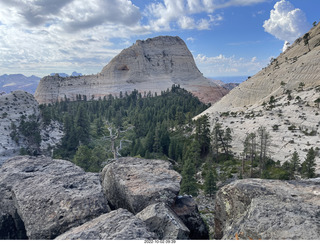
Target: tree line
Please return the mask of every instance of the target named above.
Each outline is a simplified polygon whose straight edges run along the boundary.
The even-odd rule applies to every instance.
[[[210,126],[208,117],[204,116],[194,121],[192,118],[209,107],[202,103],[192,94],[176,85],[171,88],[158,94],[146,93],[142,94],[135,90],[129,94],[125,93],[115,97],[111,95],[95,100],[88,100],[86,96],[77,95],[77,101],[72,102],[67,99],[54,104],[40,105],[43,121],[48,125],[53,119],[63,123],[64,133],[61,143],[54,151],[54,157],[66,159],[71,161],[88,171],[100,171],[103,162],[118,156],[128,156],[169,160],[174,163],[174,168],[182,174],[181,194],[197,195],[199,188],[209,195],[214,195],[217,181],[224,181],[235,176],[242,178],[257,177],[257,178],[289,180],[299,175],[305,178],[315,177],[315,159],[317,151],[311,148],[305,161],[301,162],[296,152],[288,162],[281,164],[272,160],[270,156],[270,147],[272,139],[264,127],[260,127],[257,131],[249,134],[244,139],[241,158],[236,158],[232,151],[233,131],[228,127],[224,127],[221,123],[217,122]]]

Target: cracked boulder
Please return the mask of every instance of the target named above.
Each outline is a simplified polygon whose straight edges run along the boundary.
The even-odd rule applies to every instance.
[[[146,240],[155,239],[154,233],[150,232],[144,222],[125,209],[119,209],[102,215],[80,226],[73,228],[65,233],[57,237],[56,240]]]
[[[320,236],[320,179],[318,179],[299,181],[283,181],[273,180],[251,179],[239,180],[225,186],[218,191],[216,196],[215,219],[215,239],[236,239],[289,240],[309,240],[314,239],[318,240]]]
[[[102,191],[98,174],[84,172],[82,169],[70,162],[62,160],[55,160],[45,157],[37,157],[19,156],[6,161],[0,169],[0,191],[1,195],[0,202],[0,239],[52,239],[73,227],[78,226],[96,217],[109,211],[108,203]]]
[[[103,190],[110,205],[113,209],[124,208],[135,214],[139,212],[148,206],[154,203],[163,202],[169,205],[173,203],[180,190],[180,184],[181,178],[180,174],[173,170],[170,162],[161,160],[157,160],[134,158],[120,158],[105,166],[101,173]]]
[[[189,235],[190,231],[189,230],[178,216],[164,203],[157,203],[150,205],[137,214],[136,216],[145,222],[150,230],[157,234],[157,239],[162,240],[184,240],[189,239]]]

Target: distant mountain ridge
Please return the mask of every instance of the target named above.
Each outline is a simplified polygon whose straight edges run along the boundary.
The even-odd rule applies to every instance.
[[[77,77],[67,77],[49,76],[42,78],[35,93],[35,97],[39,103],[50,103],[67,98],[74,101],[78,95],[86,95],[88,99],[103,97],[110,94],[118,96],[122,92],[131,92],[135,89],[142,93],[149,92],[159,94],[176,84],[192,93],[205,103],[214,103],[230,91],[212,81],[204,77],[202,73],[198,70],[193,57],[187,46],[181,38],[170,36],[161,36],[144,40],[137,40],[135,44],[124,50],[110,61],[99,74]]]
[[[26,76],[22,74],[11,74],[9,75],[5,74],[0,76],[0,93],[2,92],[9,93],[16,90],[21,90],[34,94],[35,91],[38,85],[41,78],[33,75],[29,77]]]

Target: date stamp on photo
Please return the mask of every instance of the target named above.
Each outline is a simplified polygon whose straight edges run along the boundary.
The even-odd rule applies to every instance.
[[[176,240],[144,240],[144,243],[153,244],[171,244],[171,243],[175,244],[176,242]]]

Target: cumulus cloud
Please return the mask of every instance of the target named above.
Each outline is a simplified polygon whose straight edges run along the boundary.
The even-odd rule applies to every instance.
[[[266,65],[267,61],[263,62],[259,61],[256,56],[251,58],[252,59],[238,58],[234,56],[227,57],[221,54],[217,56],[212,57],[208,57],[202,54],[198,54],[195,58],[195,62],[196,62],[200,70],[208,77],[212,76],[216,76],[228,74],[229,76],[242,75],[252,74],[256,73],[262,69]]]
[[[230,7],[239,6],[248,6],[269,1],[270,0],[165,0],[149,4],[144,14],[148,17],[150,26],[153,29],[158,31],[165,30],[169,30],[173,29],[177,26],[183,29],[196,29],[200,30],[211,29],[215,25],[219,25],[224,18],[220,15],[212,15],[216,10]],[[199,13],[205,13],[207,14],[206,18],[197,18]]]
[[[201,30],[210,29],[212,26],[217,25],[224,19],[220,14],[214,15],[212,14],[215,9],[213,6],[213,1],[205,0],[165,0],[162,2],[152,3],[146,7],[145,15],[148,17],[151,28],[159,31],[162,30],[170,30],[177,26],[183,29],[196,29]],[[196,15],[200,13],[207,13],[207,17],[197,19]]]
[[[281,0],[274,5],[274,9],[270,13],[270,19],[266,20],[263,25],[265,31],[276,37],[276,38],[280,40],[285,41],[284,51],[288,45],[285,43],[289,42],[292,43],[300,36],[309,30],[310,26],[307,21],[305,14],[301,9],[295,8],[290,2],[285,0]]]
[[[125,43],[138,36],[166,30],[187,29],[207,30],[223,22],[223,15],[215,14],[215,10],[233,6],[245,6],[265,2],[270,0],[171,0],[145,1],[145,8],[141,10],[129,0],[4,0],[0,0],[0,71],[10,73],[14,70],[26,74],[44,75],[54,72],[62,72],[69,73],[71,70],[61,70],[61,66],[86,73],[99,72],[102,67],[123,48]]]
[[[97,72],[113,57],[121,50],[116,48],[110,40],[113,38],[122,38],[127,39],[134,35],[150,33],[148,27],[142,26],[140,22],[142,16],[138,7],[128,0],[20,0],[0,0],[0,67],[3,73],[18,69],[22,72],[29,73],[32,69],[34,73],[44,75],[58,69],[55,67],[68,67],[90,73],[93,69]]]

